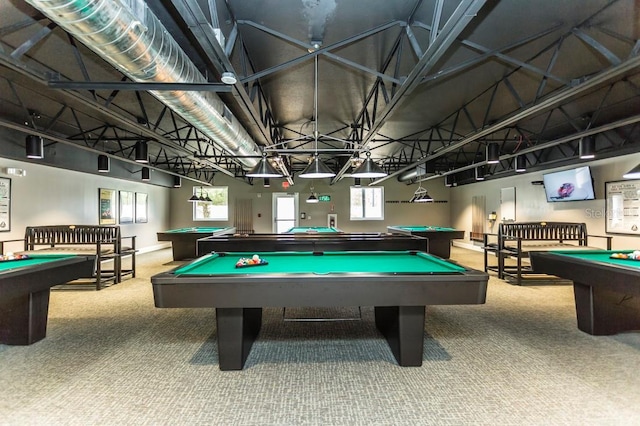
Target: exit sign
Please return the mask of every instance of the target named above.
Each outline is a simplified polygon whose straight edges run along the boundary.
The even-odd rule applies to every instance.
[[[318,197],[318,201],[321,202],[329,202],[331,201],[331,197],[328,195],[319,195]]]

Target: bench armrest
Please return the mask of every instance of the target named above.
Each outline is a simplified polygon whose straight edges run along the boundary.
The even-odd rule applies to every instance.
[[[16,242],[22,242],[24,245],[24,238],[20,238],[22,239],[18,239],[4,240],[0,241],[0,254],[5,254],[4,248],[5,244],[5,243]],[[24,249],[23,248],[22,246],[20,250]]]
[[[590,234],[586,236],[589,237],[602,238],[606,240],[606,248],[607,250],[611,250],[612,244],[612,236],[600,235],[590,235]]]

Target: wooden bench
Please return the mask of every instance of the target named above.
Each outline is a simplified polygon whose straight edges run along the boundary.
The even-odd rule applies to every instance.
[[[535,272],[530,266],[523,266],[523,259],[529,258],[529,253],[533,251],[540,251],[576,249],[598,249],[588,245],[589,237],[606,239],[606,249],[611,250],[611,236],[588,235],[586,223],[560,222],[516,222],[512,223],[500,223],[497,234],[484,234],[483,243],[485,272],[493,271],[497,273],[499,278],[513,280],[520,286],[525,275],[533,276]],[[494,254],[497,258],[497,265],[489,265],[489,253]],[[517,260],[515,266],[505,266],[505,260],[510,258]]]
[[[120,227],[116,225],[51,225],[47,226],[34,226],[26,227],[24,241],[24,250],[20,253],[57,254],[71,254],[95,256],[94,276],[90,277],[81,277],[85,279],[77,284],[86,284],[87,279],[95,283],[95,288],[99,290],[110,284],[116,284],[122,281],[123,276],[135,277],[135,236],[122,237]],[[123,268],[123,260],[126,256],[130,258],[130,268]],[[103,269],[103,263],[113,262],[113,269]],[[129,240],[129,244],[123,246],[122,239]],[[4,241],[1,246],[4,251],[4,243],[10,241]]]

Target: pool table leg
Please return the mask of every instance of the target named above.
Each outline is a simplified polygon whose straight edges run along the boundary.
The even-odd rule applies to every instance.
[[[384,307],[375,307],[375,321],[377,327],[386,339],[390,347],[395,358],[400,366],[421,366],[423,355],[424,324],[425,318],[425,306],[386,306]]]
[[[46,335],[47,322],[50,290],[48,289],[26,294],[0,302],[0,344],[15,345],[29,345],[43,339]]]
[[[220,370],[242,370],[251,349],[252,345],[259,333],[261,325],[262,313],[262,308],[216,308],[217,333],[219,365]]]
[[[428,252],[435,255],[445,259],[450,259],[450,253],[451,239],[440,239],[430,238],[428,242]]]
[[[605,289],[574,282],[574,291],[578,328],[591,335],[611,335],[627,331],[640,330],[640,298]]]

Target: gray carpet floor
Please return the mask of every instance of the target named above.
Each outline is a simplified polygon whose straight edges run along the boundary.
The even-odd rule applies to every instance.
[[[486,305],[470,306],[438,306],[427,308],[423,367],[398,367],[385,341],[375,329],[372,308],[363,307],[363,320],[326,323],[282,323],[282,309],[265,309],[261,333],[243,371],[221,372],[217,364],[215,309],[155,309],[149,276],[173,267],[170,249],[139,256],[138,277],[100,291],[57,291],[52,293],[47,338],[31,346],[0,346],[0,425],[489,425],[640,425],[640,332],[598,337],[577,330],[571,285],[531,285],[519,287],[491,277]],[[454,247],[452,258],[470,267],[482,269],[482,254]]]

